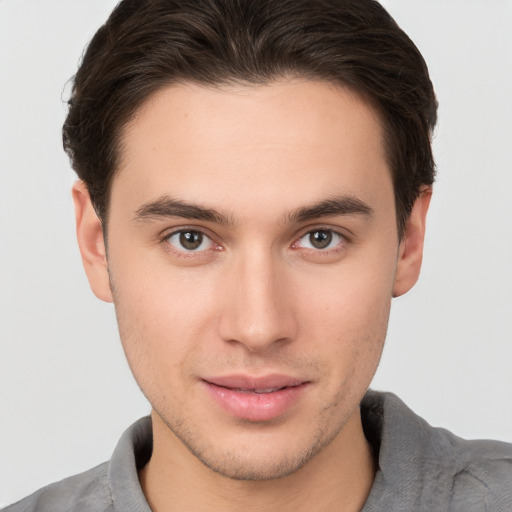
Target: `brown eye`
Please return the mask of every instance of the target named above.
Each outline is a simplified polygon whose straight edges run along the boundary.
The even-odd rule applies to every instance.
[[[195,250],[199,248],[202,242],[203,238],[202,233],[194,231],[190,231],[186,232],[181,232],[179,239],[180,243],[185,249],[190,250]]]
[[[309,240],[312,246],[317,249],[324,249],[330,245],[333,239],[333,235],[331,231],[323,230],[320,230],[309,233]]]
[[[192,230],[181,230],[170,235],[167,240],[174,248],[183,251],[201,251],[210,248],[212,243],[210,239],[200,231]]]
[[[344,236],[334,231],[327,229],[318,229],[306,233],[297,243],[297,247],[301,247],[307,249],[320,251],[328,249],[334,249],[344,242]]]

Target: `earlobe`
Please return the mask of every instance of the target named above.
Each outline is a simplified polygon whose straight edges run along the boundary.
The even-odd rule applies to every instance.
[[[423,254],[423,250],[426,224],[426,217],[432,194],[432,187],[426,187],[420,194],[416,200],[405,227],[405,231],[402,240],[400,244],[393,290],[393,296],[397,297],[404,294],[412,288],[417,281],[420,273]]]
[[[112,296],[110,288],[105,244],[103,234],[103,228],[101,223],[92,204],[88,190],[84,182],[80,180],[74,184],[72,191],[75,213],[77,238],[82,258],[83,265],[87,275],[93,293],[100,299],[107,302],[112,302]]]

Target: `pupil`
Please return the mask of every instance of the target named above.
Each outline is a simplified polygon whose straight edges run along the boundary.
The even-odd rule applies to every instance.
[[[194,231],[189,231],[187,232],[182,232],[180,235],[180,244],[185,248],[189,250],[194,250],[198,248],[201,244],[203,240],[203,236],[202,233]]]
[[[323,249],[330,245],[332,241],[332,233],[328,231],[317,231],[310,234],[310,241],[313,246],[318,249]]]

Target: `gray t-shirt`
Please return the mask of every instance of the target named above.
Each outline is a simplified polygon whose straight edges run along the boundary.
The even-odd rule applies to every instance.
[[[361,404],[364,431],[378,456],[379,465],[375,480],[362,512],[456,512],[512,512],[512,445],[494,441],[466,441],[443,429],[433,428],[407,408],[404,403],[393,394],[368,391]],[[138,471],[149,459],[152,448],[151,418],[142,418],[129,428],[120,439],[110,461],[88,471],[43,488],[32,495],[4,509],[4,512],[151,512],[138,481]]]

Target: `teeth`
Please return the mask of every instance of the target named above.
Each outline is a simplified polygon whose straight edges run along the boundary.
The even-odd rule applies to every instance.
[[[254,392],[260,394],[269,393],[277,391],[283,388],[266,388],[264,389],[255,389]]]
[[[236,388],[236,391],[246,393],[253,393],[262,394],[271,393],[279,390],[284,388],[272,388],[252,389],[248,389]]]

